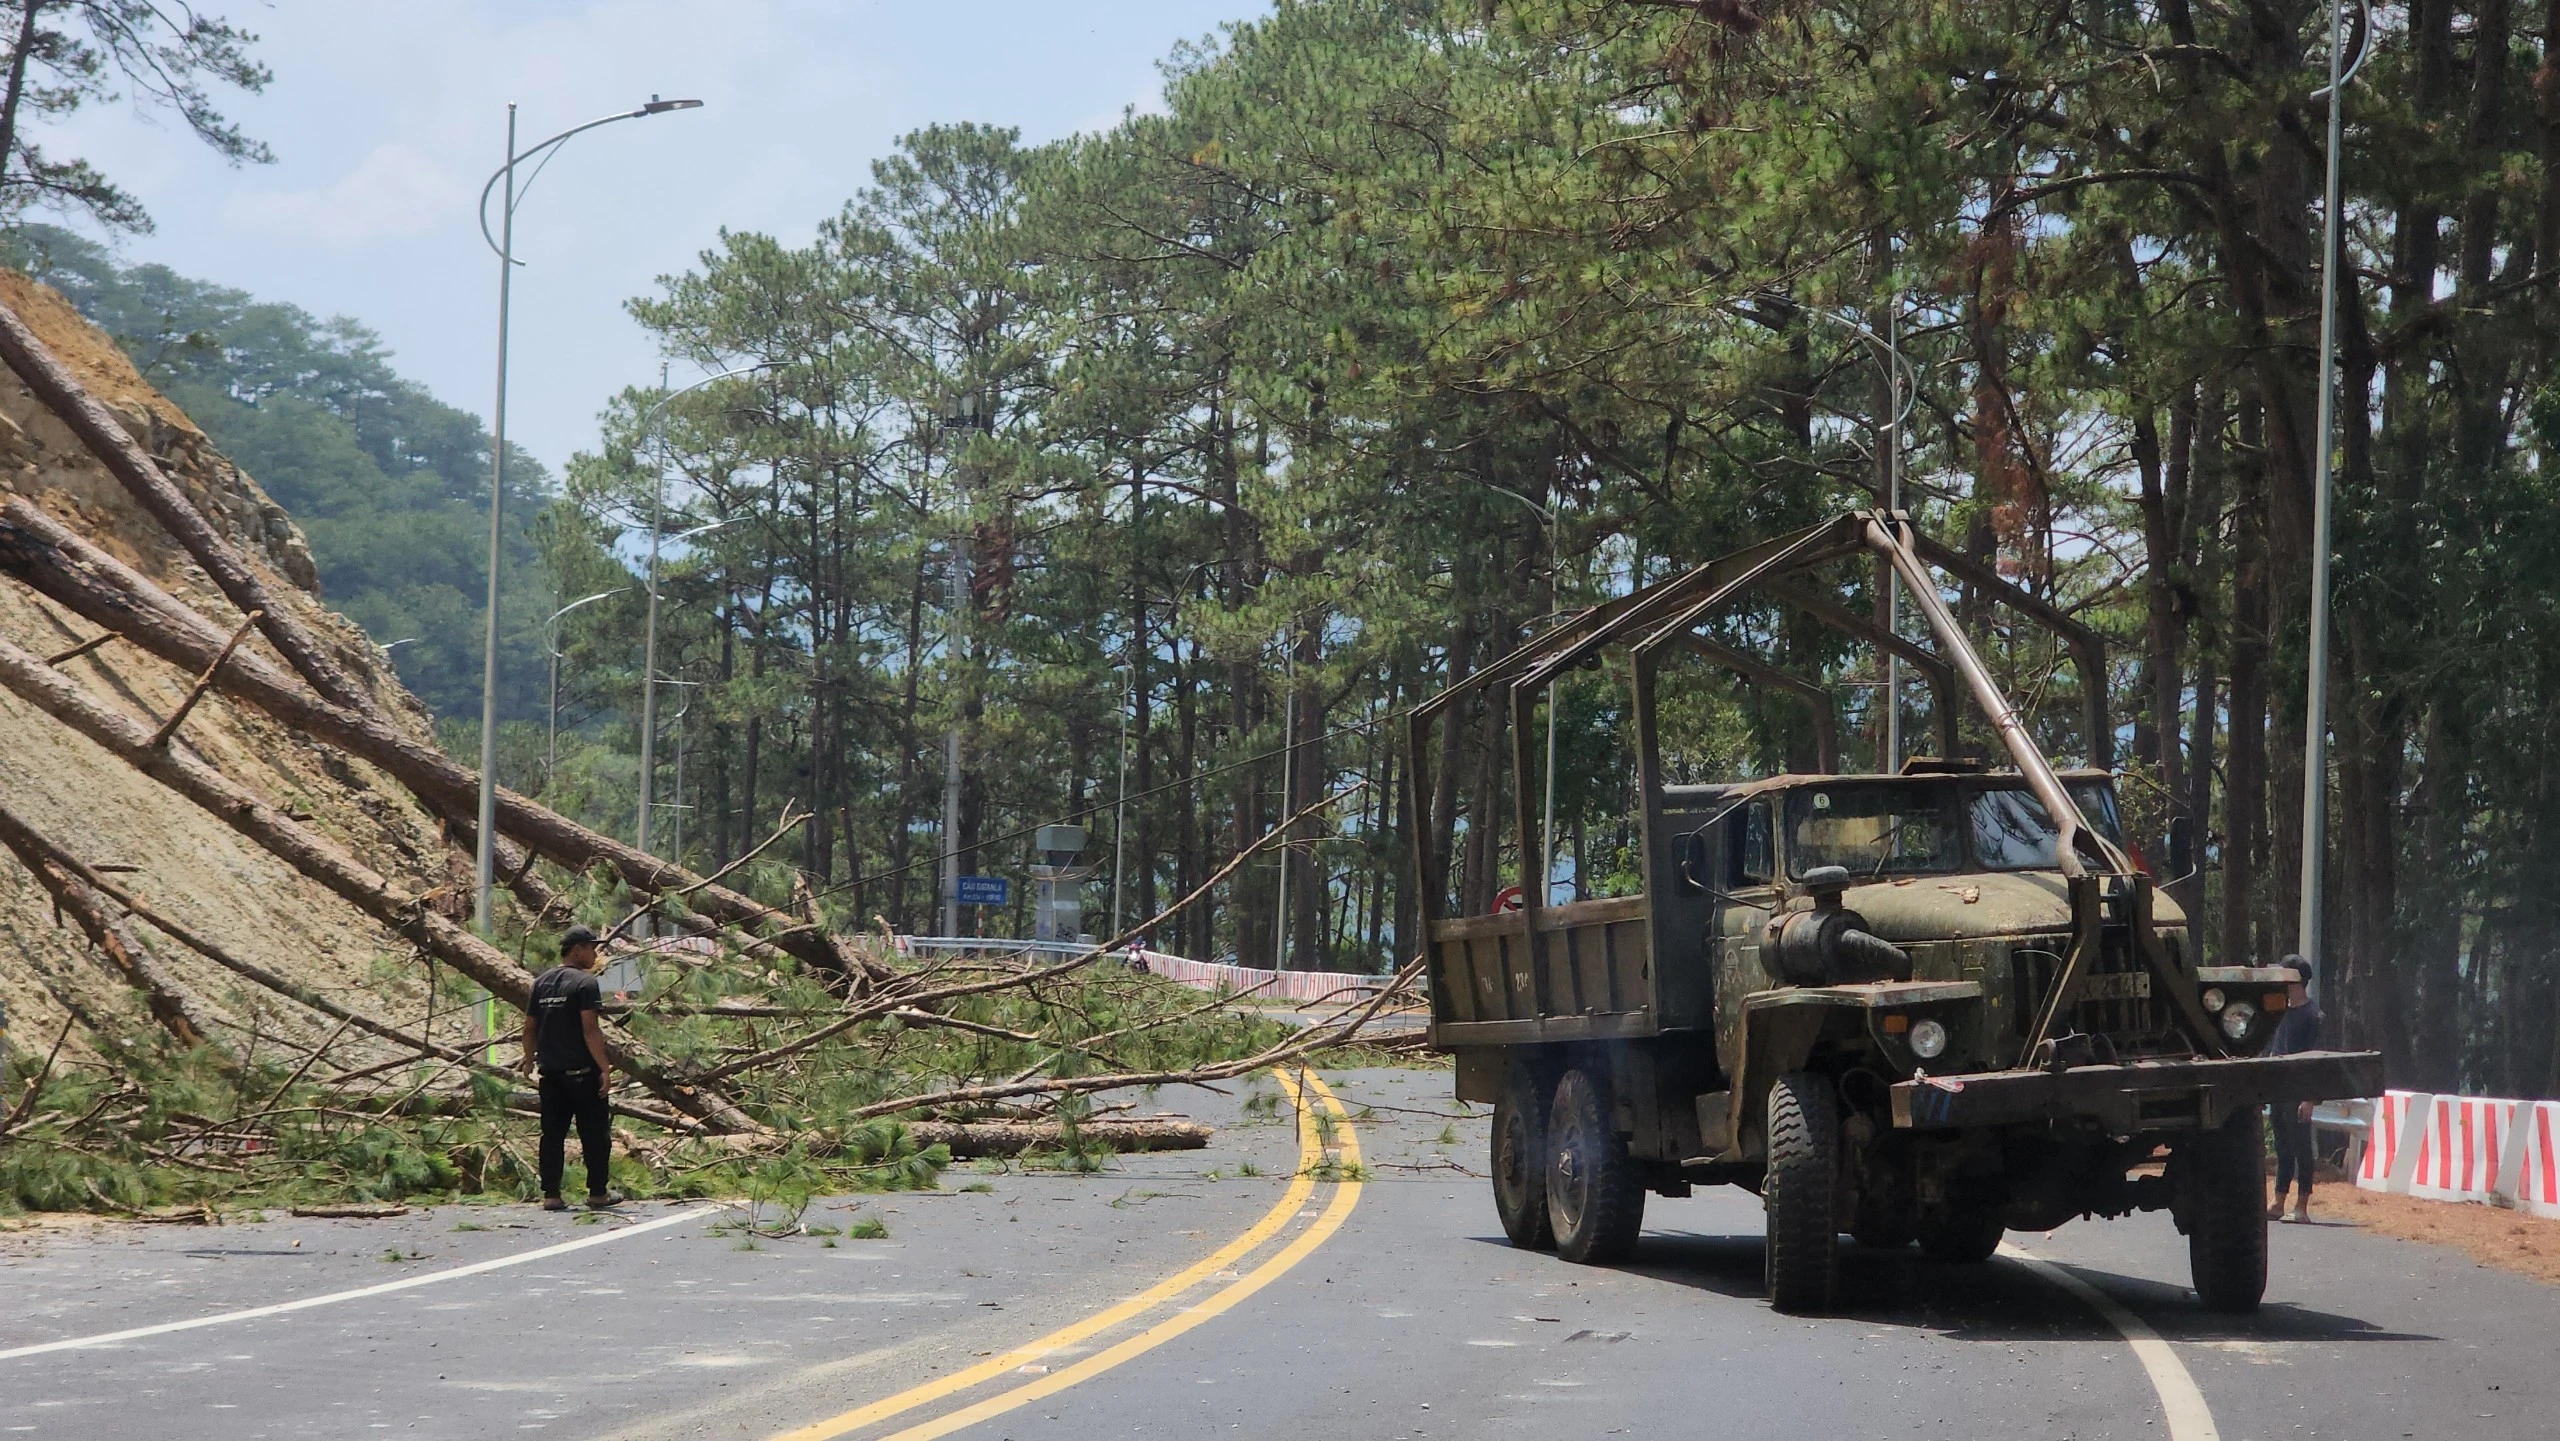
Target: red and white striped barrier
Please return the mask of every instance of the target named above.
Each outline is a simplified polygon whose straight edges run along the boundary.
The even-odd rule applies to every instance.
[[[2390,1091],[2377,1101],[2364,1158],[2355,1182],[2360,1188],[2441,1200],[2501,1204],[2560,1219],[2560,1103]]]
[[[2518,1102],[2485,1098],[2432,1096],[2416,1163],[2407,1194],[2436,1200],[2483,1200],[2492,1195],[2499,1175],[2500,1148],[2512,1126]]]
[[[2411,1127],[2423,1129],[2425,1109],[2415,1103],[2429,1099],[2406,1091],[2389,1091],[2373,1105],[2373,1115],[2356,1183],[2361,1189],[2388,1190],[2398,1156],[2418,1143]]]

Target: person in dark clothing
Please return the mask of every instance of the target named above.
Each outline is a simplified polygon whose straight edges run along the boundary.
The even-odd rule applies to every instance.
[[[567,1135],[575,1124],[587,1172],[589,1208],[610,1207],[622,1199],[608,1191],[611,1127],[607,1101],[612,1079],[600,1021],[601,991],[595,975],[601,964],[600,940],[592,929],[576,925],[562,936],[560,965],[536,977],[523,1034],[523,1066],[538,1073],[541,1131],[538,1159],[544,1210],[566,1209],[562,1193]]]
[[[2306,1222],[2314,1177],[2315,1154],[2310,1101],[2271,1107],[2276,1159],[2276,1182],[2268,1216],[2285,1222]],[[2296,979],[2287,985],[2287,1007],[2263,1053],[2272,1057],[2318,1049],[2322,1014],[2319,1005],[2309,994],[2312,964],[2300,955],[2287,955],[2283,964],[2293,969]],[[2299,1199],[2289,1214],[2285,1209],[2287,1187],[2298,1183]]]

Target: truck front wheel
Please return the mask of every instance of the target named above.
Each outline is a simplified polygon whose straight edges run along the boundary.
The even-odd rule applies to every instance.
[[[1493,1115],[1490,1160],[1495,1204],[1504,1232],[1515,1247],[1534,1250],[1553,1250],[1557,1242],[1549,1218],[1546,1185],[1547,1150],[1544,1141],[1546,1099],[1531,1068],[1515,1062],[1510,1068]]]
[[[2254,1106],[2233,1113],[2221,1127],[2191,1139],[2186,1153],[2187,1225],[2193,1286],[2204,1309],[2225,1314],[2245,1314],[2258,1310],[2267,1279],[2267,1216],[2265,1211],[2264,1144],[2262,1116]]]
[[[1840,1188],[1840,1125],[1834,1087],[1828,1078],[1810,1071],[1780,1075],[1769,1091],[1766,1114],[1767,1166],[1762,1188],[1766,1217],[1765,1284],[1774,1309],[1789,1314],[1819,1313],[1832,1307],[1836,1289]]]
[[[1556,1251],[1565,1260],[1580,1264],[1609,1264],[1628,1257],[1640,1232],[1645,1194],[1637,1169],[1614,1125],[1605,1087],[1579,1068],[1566,1072],[1557,1087],[1547,1123],[1546,1203]]]

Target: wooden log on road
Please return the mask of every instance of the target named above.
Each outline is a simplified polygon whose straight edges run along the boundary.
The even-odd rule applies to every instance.
[[[921,1148],[943,1143],[955,1159],[1016,1156],[1025,1152],[1061,1149],[1065,1132],[1058,1121],[985,1120],[965,1122],[927,1121],[906,1123],[905,1129]],[[1104,1144],[1119,1152],[1201,1149],[1215,1133],[1210,1125],[1185,1118],[1163,1118],[1105,1118],[1088,1120],[1076,1128],[1077,1139],[1086,1144]]]
[[[211,665],[227,637],[192,609],[18,496],[0,508],[0,570],[91,621],[118,631],[131,643],[189,671],[213,670],[216,688],[303,733],[381,768],[432,808],[450,816],[476,813],[479,779],[475,773],[375,713],[356,711],[324,700],[253,653],[237,653],[218,668]],[[876,981],[886,979],[848,959],[823,926],[813,925],[591,830],[502,787],[497,792],[499,830],[560,865],[581,872],[603,864],[636,889],[655,895],[685,892],[689,907],[714,922],[754,935],[771,926],[764,939],[819,971]]]

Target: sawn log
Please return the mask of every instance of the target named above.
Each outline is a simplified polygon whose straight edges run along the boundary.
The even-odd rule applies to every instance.
[[[925,1121],[906,1123],[906,1130],[919,1146],[948,1145],[954,1159],[1014,1156],[1027,1151],[1058,1149],[1063,1143],[1062,1127],[1056,1120],[1036,1122],[991,1120],[964,1122]],[[1076,1127],[1080,1141],[1105,1144],[1121,1152],[1200,1149],[1206,1145],[1214,1130],[1208,1124],[1183,1118],[1098,1118]]]

